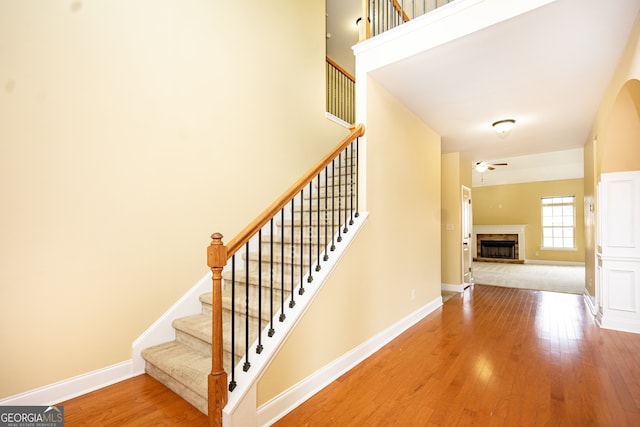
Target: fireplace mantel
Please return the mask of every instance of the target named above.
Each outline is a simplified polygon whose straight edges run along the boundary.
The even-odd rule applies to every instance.
[[[508,224],[504,225],[473,225],[472,242],[473,257],[477,259],[477,234],[518,234],[518,245],[519,249],[518,254],[518,259],[524,261],[525,259],[525,228],[528,224]]]

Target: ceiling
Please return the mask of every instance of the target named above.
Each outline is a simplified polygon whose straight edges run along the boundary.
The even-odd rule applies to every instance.
[[[518,175],[517,181],[555,179],[551,169],[566,169],[571,165],[582,176],[582,149],[588,137],[599,107],[640,9],[640,0],[556,0],[546,5],[370,72],[371,75],[442,136],[442,153],[461,152],[471,161],[506,162],[510,165],[474,177],[474,185],[493,183],[491,175],[503,175],[502,181],[509,180],[508,175]],[[354,57],[345,48],[357,34],[355,21],[360,15],[360,0],[327,0],[327,31],[332,35],[327,40],[327,54],[349,70],[349,66],[340,62]],[[515,128],[505,137],[498,137],[490,125],[500,119],[516,119]],[[534,174],[526,177],[520,172],[514,174],[517,163],[524,165]],[[340,36],[349,39],[346,43],[338,43]],[[558,152],[558,161],[549,153]]]

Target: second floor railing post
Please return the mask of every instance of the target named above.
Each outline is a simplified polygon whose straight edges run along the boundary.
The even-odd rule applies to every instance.
[[[359,21],[359,42],[369,39],[371,36],[370,24],[369,13],[369,0],[361,0],[362,8],[362,15]]]
[[[211,426],[222,426],[222,411],[228,400],[227,381],[227,374],[224,370],[223,365],[223,339],[222,316],[222,271],[227,261],[227,250],[222,241],[223,236],[219,233],[215,233],[211,236],[212,241],[207,250],[207,262],[212,272],[212,284],[213,288],[212,309],[213,313],[212,330],[212,367],[211,372],[208,378],[209,398],[208,403],[208,413],[209,421]]]

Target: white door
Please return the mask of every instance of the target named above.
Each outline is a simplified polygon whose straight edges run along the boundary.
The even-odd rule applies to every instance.
[[[469,286],[473,283],[472,264],[472,252],[471,248],[472,240],[472,210],[471,189],[465,186],[462,186],[462,224],[461,228],[462,232],[462,275],[465,288]]]

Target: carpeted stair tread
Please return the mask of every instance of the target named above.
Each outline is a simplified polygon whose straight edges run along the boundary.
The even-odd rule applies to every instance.
[[[208,381],[208,375],[211,370],[211,357],[196,351],[175,341],[165,343],[142,350],[142,355],[147,362],[147,372],[165,385],[184,398],[203,412],[206,412],[206,408]],[[202,402],[203,398],[205,403],[203,411]],[[167,382],[167,377],[171,378]]]
[[[173,321],[172,325],[176,331],[176,340],[185,345],[189,346],[198,351],[209,355],[211,354],[212,332],[212,317],[202,314],[197,314],[176,319]]]

